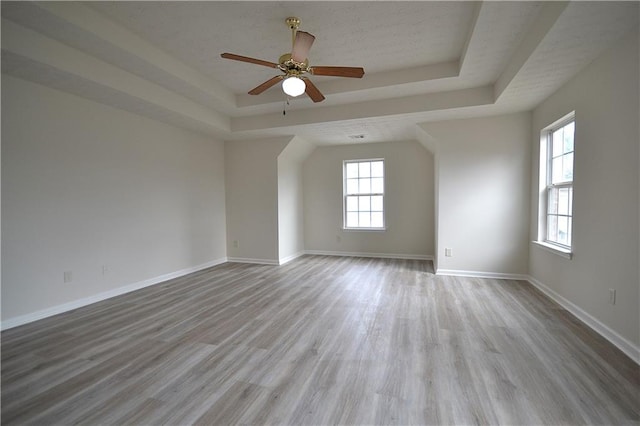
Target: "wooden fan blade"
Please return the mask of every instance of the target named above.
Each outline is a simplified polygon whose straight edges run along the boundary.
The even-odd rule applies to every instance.
[[[304,77],[303,78],[306,86],[305,91],[308,96],[312,99],[314,103],[320,102],[324,100],[325,98],[324,96],[314,84],[308,78]]]
[[[309,33],[302,31],[297,31],[292,50],[291,54],[291,58],[293,61],[301,63],[305,61],[307,58],[308,53],[316,37]]]
[[[364,69],[360,67],[349,67],[327,66],[315,66],[311,68],[311,72],[313,75],[328,76],[333,76],[355,78],[361,78],[364,74]]]
[[[244,62],[260,65],[272,68],[278,68],[278,64],[271,62],[253,58],[249,57],[242,56],[230,53],[224,53],[220,55],[222,58],[234,60]]]
[[[281,75],[272,78],[266,81],[248,92],[248,94],[252,95],[256,95],[260,94],[274,85],[280,81],[284,77]]]

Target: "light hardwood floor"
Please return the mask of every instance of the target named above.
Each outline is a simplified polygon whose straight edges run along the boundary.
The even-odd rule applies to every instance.
[[[2,333],[2,424],[296,424],[638,424],[640,417],[640,369],[633,361],[526,282],[433,276],[430,262],[419,261],[305,256],[281,267],[229,263]]]

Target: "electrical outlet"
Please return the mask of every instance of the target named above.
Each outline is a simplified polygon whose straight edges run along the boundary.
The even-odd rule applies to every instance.
[[[336,242],[340,243],[341,241],[341,237],[340,235],[336,235]]]
[[[102,265],[102,275],[107,275],[109,271],[109,266],[107,265]]]
[[[64,283],[70,283],[72,280],[72,271],[64,271],[63,275],[63,279]]]
[[[616,290],[614,289],[609,289],[609,302],[610,304],[615,305],[616,299]]]
[[[448,257],[452,257],[452,249],[450,248],[445,248],[445,256]]]
[[[239,248],[239,242],[238,240],[234,240],[233,243],[233,247],[235,248]]]

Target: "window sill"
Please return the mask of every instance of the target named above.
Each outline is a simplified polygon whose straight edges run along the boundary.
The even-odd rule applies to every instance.
[[[555,254],[568,259],[572,259],[573,254],[571,250],[562,248],[551,244],[540,241],[532,241],[532,245],[533,244],[544,250]]]
[[[382,232],[386,231],[386,228],[349,228],[343,227],[342,229],[343,231],[352,232],[352,231],[359,232],[363,231],[366,232]]]

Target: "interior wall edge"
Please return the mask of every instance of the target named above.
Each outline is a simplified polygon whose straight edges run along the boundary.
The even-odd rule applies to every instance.
[[[480,278],[495,279],[514,280],[518,280],[527,281],[529,277],[528,275],[512,273],[496,272],[474,271],[451,269],[436,269],[436,275],[445,276],[454,276],[463,277]]]
[[[0,330],[5,330],[30,323],[42,319],[63,313],[89,305],[144,288],[164,282],[227,262],[227,258],[220,258],[205,263],[134,283],[103,292],[94,295],[69,302],[5,320],[0,323]]]
[[[257,264],[262,265],[276,265],[276,266],[280,264],[280,260],[270,259],[253,258],[235,257],[228,257],[227,260],[228,262],[237,263]]]
[[[628,356],[637,364],[640,366],[640,346],[636,345],[575,304],[532,276],[528,276],[528,282],[565,309],[577,318],[583,323],[588,326],[601,336],[614,345]]]
[[[279,259],[279,265],[283,265],[300,257],[306,254],[305,253],[304,251],[300,251],[288,256],[284,257]]]
[[[358,252],[342,252],[334,251],[312,250],[305,250],[304,254],[311,255],[336,256],[347,257],[356,257],[379,258],[414,260],[424,260],[433,261],[435,256],[431,255],[400,254],[390,253],[380,253]]]

